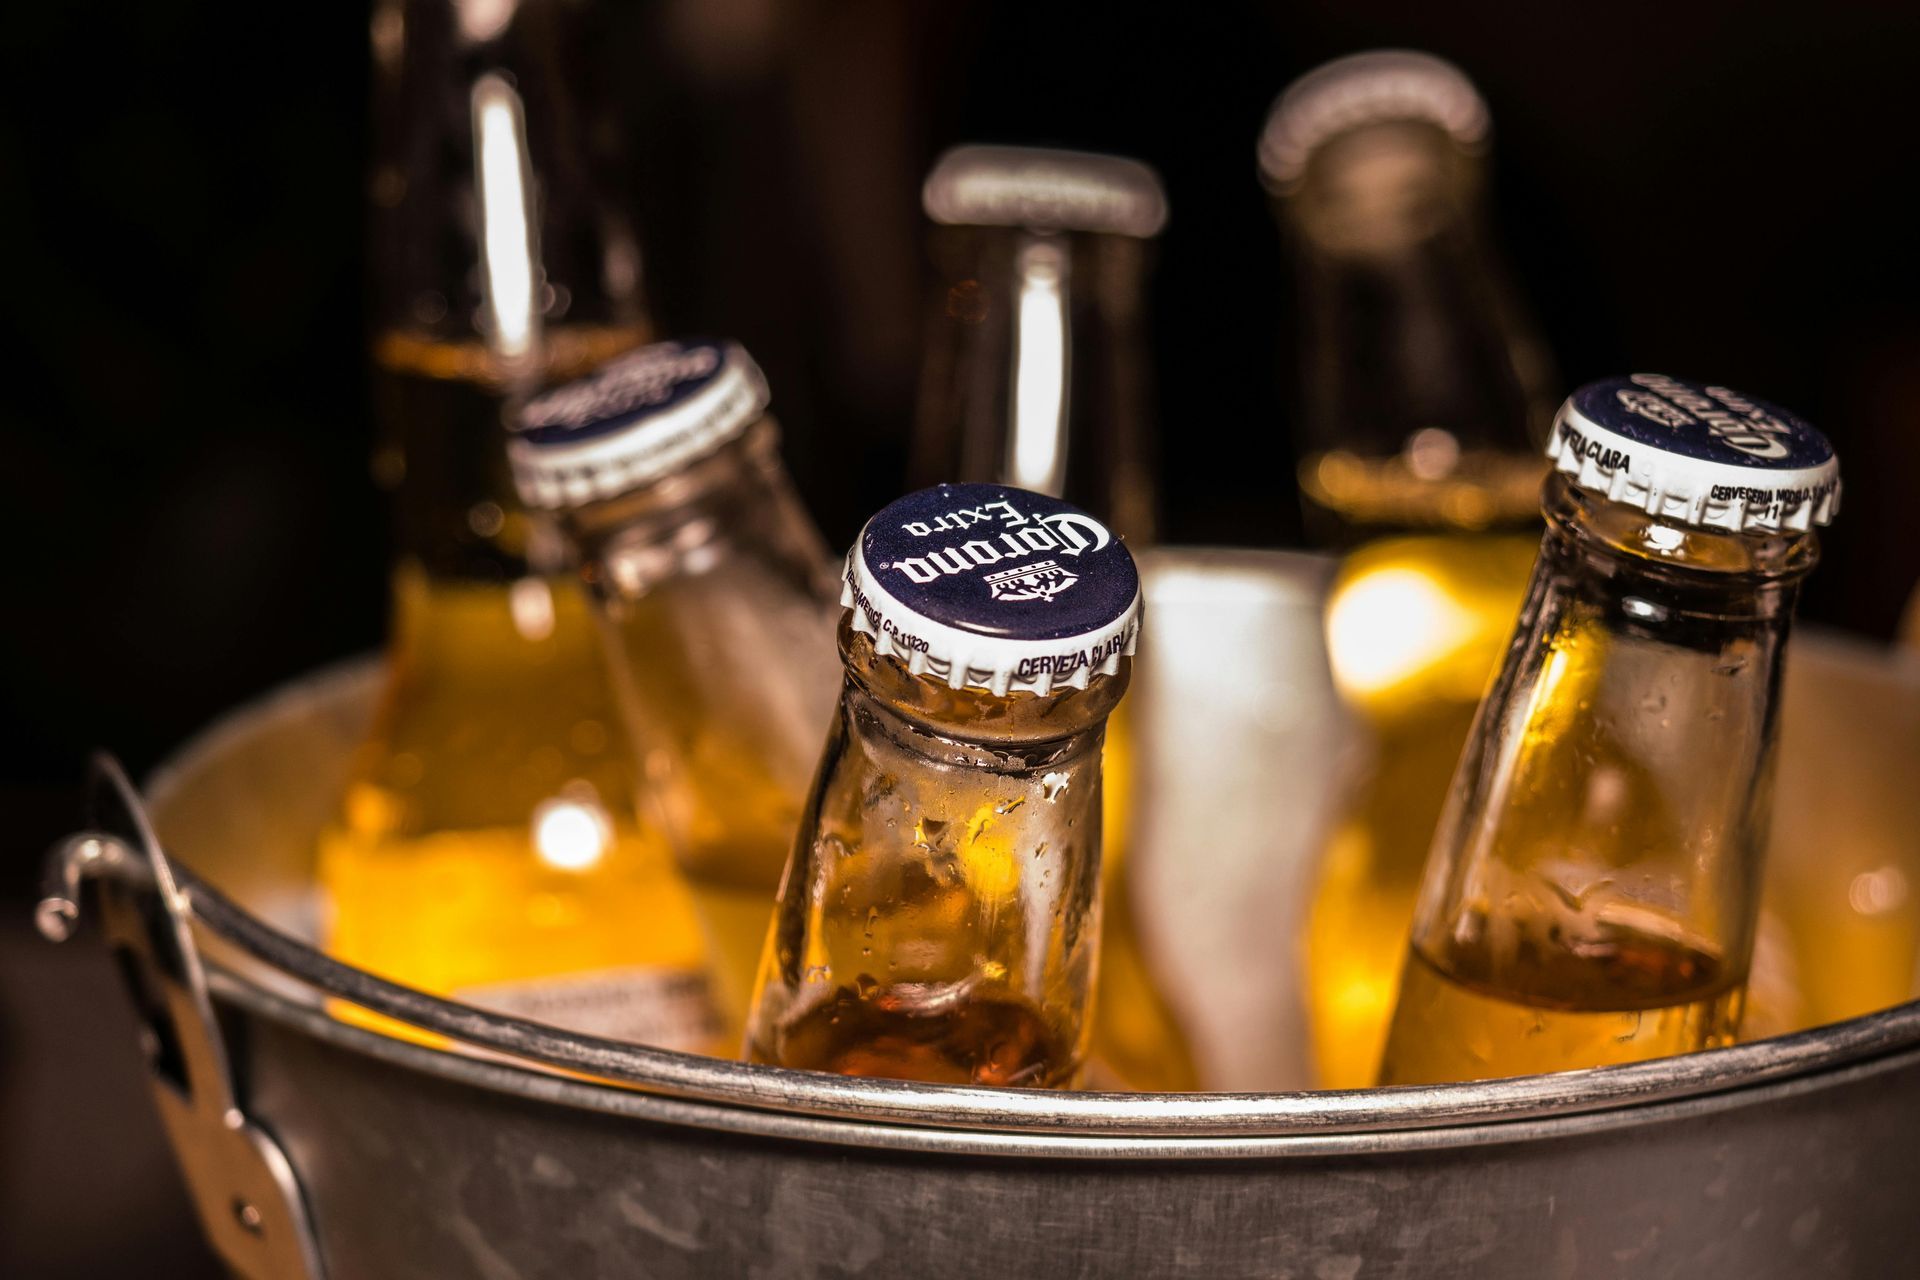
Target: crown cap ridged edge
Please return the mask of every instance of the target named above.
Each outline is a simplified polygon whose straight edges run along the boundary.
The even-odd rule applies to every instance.
[[[612,498],[654,482],[701,459],[737,437],[765,414],[771,397],[762,371],[737,342],[694,339],[650,344],[614,358],[591,373],[533,398],[518,414],[507,443],[508,460],[522,501],[536,510],[565,510]]]
[[[1841,491],[1838,457],[1823,434],[1796,415],[1727,387],[1644,373],[1592,382],[1572,394],[1557,413],[1546,451],[1553,468],[1581,490],[1679,523],[1737,533],[1803,532],[1829,523],[1838,513]]]
[[[1274,192],[1286,192],[1299,182],[1314,151],[1338,135],[1363,126],[1402,120],[1426,121],[1442,128],[1461,148],[1475,152],[1485,145],[1492,127],[1484,99],[1464,72],[1445,60],[1414,50],[1377,50],[1341,57],[1305,73],[1284,90],[1268,113],[1257,148],[1262,179]]]

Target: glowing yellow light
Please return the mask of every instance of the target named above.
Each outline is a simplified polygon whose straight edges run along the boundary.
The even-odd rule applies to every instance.
[[[521,637],[531,643],[537,643],[552,637],[556,621],[555,607],[550,586],[544,578],[528,576],[515,581],[508,592],[509,610],[516,630]]]
[[[498,74],[488,73],[475,82],[472,99],[483,243],[483,262],[487,307],[491,318],[494,342],[499,355],[510,360],[528,356],[536,338],[535,280],[537,253],[528,207],[529,189],[525,131],[520,98],[508,82]]]
[[[1344,584],[1329,603],[1326,623],[1332,673],[1341,689],[1351,695],[1375,694],[1414,677],[1443,655],[1473,638],[1479,629],[1477,615],[1462,607],[1435,577],[1412,567],[1388,567],[1361,575]]]
[[[1003,899],[1010,897],[1020,884],[1021,868],[1017,853],[1009,836],[995,820],[996,812],[992,803],[978,808],[967,826],[966,835],[959,852],[969,887],[976,893],[988,898]]]
[[[1019,260],[1020,283],[1017,312],[1014,401],[1007,445],[1007,483],[1059,497],[1063,489],[1065,461],[1067,317],[1064,290],[1066,258],[1057,245],[1038,239],[1022,250]]]
[[[611,826],[603,810],[596,804],[570,799],[553,799],[543,803],[535,810],[532,821],[535,848],[542,861],[559,870],[582,871],[595,866],[604,855],[611,839]]]

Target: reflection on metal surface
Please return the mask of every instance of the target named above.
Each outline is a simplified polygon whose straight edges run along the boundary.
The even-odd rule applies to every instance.
[[[1018,297],[1015,322],[1015,375],[1005,471],[1006,483],[1052,496],[1062,496],[1065,482],[1068,371],[1067,258],[1057,243],[1035,236],[1024,243],[1018,254]]]
[[[484,296],[492,347],[504,361],[520,361],[531,354],[538,336],[537,277],[538,248],[530,214],[531,183],[521,100],[506,77],[490,72],[475,82],[471,97],[483,246]]]

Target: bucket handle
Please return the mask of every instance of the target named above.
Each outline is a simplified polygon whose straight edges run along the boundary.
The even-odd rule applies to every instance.
[[[35,911],[36,926],[49,941],[65,941],[79,926],[84,885],[92,881],[103,930],[140,1024],[140,1042],[156,1104],[209,1243],[233,1271],[247,1280],[323,1280],[325,1275],[303,1195],[291,1165],[274,1138],[247,1116],[238,1103],[229,1055],[209,996],[206,972],[191,931],[189,907],[137,795],[117,761],[102,752],[90,761],[90,829],[60,841],[47,857],[43,897]]]

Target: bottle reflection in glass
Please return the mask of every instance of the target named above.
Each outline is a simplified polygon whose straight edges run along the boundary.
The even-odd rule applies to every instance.
[[[1384,51],[1340,59],[1301,78],[1276,103],[1261,138],[1260,167],[1294,251],[1299,290],[1301,484],[1310,528],[1323,543],[1346,551],[1326,603],[1326,635],[1335,685],[1368,730],[1369,755],[1326,842],[1306,932],[1307,1000],[1317,1074],[1322,1087],[1364,1087],[1377,1068],[1422,864],[1455,762],[1515,615],[1537,544],[1538,487],[1545,470],[1531,439],[1550,411],[1548,360],[1521,320],[1481,212],[1488,116],[1477,91],[1454,67],[1423,54]]]
[[[1156,537],[1158,503],[1144,291],[1153,243],[1168,217],[1164,192],[1151,168],[1125,157],[1032,148],[962,146],[940,157],[923,188],[937,283],[930,314],[911,465],[919,484],[948,480],[998,482],[1069,500],[1104,521],[1138,551]],[[1127,704],[1123,701],[1106,727],[1103,971],[1089,1076],[1098,1086],[1173,1091],[1200,1087],[1188,1040],[1157,978],[1133,909],[1127,853],[1132,823],[1133,738]]]
[[[1817,557],[1813,526],[1826,523],[1838,505],[1838,463],[1824,438],[1793,416],[1730,389],[1638,374],[1582,387],[1561,411],[1551,450],[1557,472],[1546,486],[1547,531],[1511,647],[1458,768],[1427,867],[1379,1081],[1394,1084],[1501,1076],[1635,1061],[1730,1043],[1740,1028],[1757,927],[1773,755],[1775,694],[1798,585]]]
[[[846,679],[768,935],[746,1041],[749,1060],[796,1068],[947,1083],[1064,1089],[1077,1083],[1087,1051],[1100,928],[1101,760],[1104,722],[1125,691],[1139,621],[1139,584],[1130,555],[1099,522],[1060,501],[994,484],[943,485],[904,497],[872,518],[848,557],[839,643]]]
[[[688,1049],[713,1049],[719,1032],[707,991],[705,946],[663,839],[636,820],[635,776],[584,593],[514,500],[501,448],[503,417],[540,380],[574,374],[645,338],[636,242],[578,146],[586,103],[552,71],[565,27],[553,6],[500,10],[498,25],[476,30],[472,7],[410,1],[378,5],[374,17],[376,155],[372,178],[373,387],[380,442],[375,475],[393,494],[398,546],[388,682],[372,732],[358,754],[340,813],[322,838],[318,872],[328,905],[327,947],[339,958],[421,989],[588,1032]],[[340,1004],[337,1012],[402,1035],[401,1026]]]

